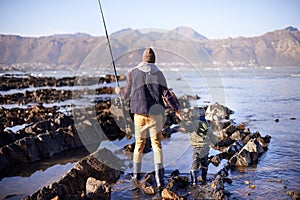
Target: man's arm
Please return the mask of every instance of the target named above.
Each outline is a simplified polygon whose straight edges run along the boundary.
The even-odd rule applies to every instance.
[[[176,102],[175,101],[175,100],[171,94],[169,90],[170,89],[164,88],[163,91],[163,98],[166,103],[175,111],[178,111],[179,109],[179,104],[178,106]]]
[[[129,97],[131,92],[132,78],[132,71],[128,74],[126,84],[124,88],[123,87],[122,91],[120,87],[116,87],[115,90],[116,93],[119,94],[122,99],[125,99]]]

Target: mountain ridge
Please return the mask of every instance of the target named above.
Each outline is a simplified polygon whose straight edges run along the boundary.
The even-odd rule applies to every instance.
[[[172,30],[160,33],[154,30],[147,33],[143,33],[138,30],[134,30],[130,28],[125,29],[115,32],[110,35],[110,39],[114,40],[114,51],[124,52],[131,45],[138,47],[143,44],[142,41],[147,41],[154,46],[158,45],[162,48],[166,49],[170,48],[170,42],[165,42],[168,38],[172,37],[176,34],[182,35],[201,46],[211,58],[214,62],[209,64],[213,67],[220,67],[243,66],[249,67],[256,66],[300,66],[300,31],[295,27],[290,26],[288,27],[268,32],[259,36],[249,37],[240,37],[220,39],[209,39],[188,27],[178,27]],[[49,36],[33,37],[24,37],[16,35],[8,35],[0,34],[0,69],[5,71],[13,69],[22,70],[26,70],[27,68],[43,70],[54,69],[72,69],[79,66],[93,49],[98,45],[106,42],[105,36],[93,36],[83,33],[77,33],[75,34],[57,34]],[[174,47],[179,47],[183,51],[190,52],[189,46],[179,41],[173,39]]]

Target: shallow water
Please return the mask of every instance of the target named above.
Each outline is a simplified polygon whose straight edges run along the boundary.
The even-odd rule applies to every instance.
[[[300,153],[298,150],[299,143],[300,119],[300,93],[299,89],[300,81],[300,77],[295,75],[300,74],[300,67],[283,67],[267,69],[263,68],[239,69],[230,69],[215,71],[198,71],[192,70],[165,72],[169,86],[173,88],[178,97],[184,94],[200,95],[201,99],[193,102],[194,105],[201,105],[218,100],[226,105],[236,113],[231,116],[237,123],[243,122],[252,132],[259,131],[263,136],[268,134],[272,136],[268,151],[261,157],[258,165],[239,170],[231,171],[229,176],[234,180],[231,185],[226,184],[224,188],[232,193],[230,198],[243,199],[292,199],[286,193],[288,190],[300,193]],[[58,162],[45,170],[33,172],[31,176],[23,178],[18,175],[14,175],[4,178],[0,182],[0,199],[9,194],[17,194],[28,195],[44,185],[50,183],[59,178],[74,165],[74,162]],[[191,164],[191,149],[188,142],[188,135],[177,133],[164,142],[164,147],[165,166],[167,174],[176,169],[184,174],[188,174]],[[113,186],[112,199],[120,199],[135,198],[152,199],[152,196],[147,196],[139,197],[131,191],[131,183],[124,175],[118,183]],[[209,177],[213,177],[214,173],[218,171],[214,166],[210,165],[209,170]],[[255,189],[251,189],[244,181],[249,181],[251,185],[255,185]],[[145,157],[151,164],[152,160],[151,154]],[[149,170],[152,166],[144,166]],[[28,187],[28,182],[33,186]],[[279,118],[279,122],[274,121]]]
[[[31,164],[25,164],[8,169],[7,171],[0,175],[0,199],[2,199],[9,194],[14,196],[8,199],[15,200],[23,198],[37,191],[42,187],[50,184],[58,180],[70,169],[75,165],[78,160],[89,154],[85,148],[79,148],[77,149],[73,149],[52,157],[51,159],[47,159]]]

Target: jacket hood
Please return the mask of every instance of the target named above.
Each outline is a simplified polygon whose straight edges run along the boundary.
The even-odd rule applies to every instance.
[[[152,74],[158,72],[159,70],[157,66],[155,64],[146,62],[141,62],[136,68],[143,72]]]

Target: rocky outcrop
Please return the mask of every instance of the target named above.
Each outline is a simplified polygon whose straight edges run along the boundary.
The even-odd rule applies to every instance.
[[[218,141],[213,145],[217,147],[220,152],[219,154],[213,156],[209,156],[209,163],[210,163],[218,167],[222,159],[226,159],[227,163],[221,170],[214,175],[213,180],[206,185],[192,188],[189,193],[194,199],[223,199],[231,193],[224,188],[225,183],[231,184],[233,180],[228,177],[230,170],[236,170],[237,168],[251,166],[258,164],[259,157],[268,150],[268,142],[270,144],[271,136],[267,135],[263,137],[258,131],[253,133],[242,123],[236,125],[234,121],[230,119],[230,115],[234,112],[226,106],[216,103],[205,107],[206,111],[206,118],[213,127],[214,132],[218,137]],[[178,171],[173,177],[172,175],[166,188],[162,194],[164,199],[178,199],[185,198],[186,193],[183,193],[179,190],[188,188],[188,177],[180,176]],[[184,118],[189,118],[185,116],[194,116],[198,109],[191,108],[193,109],[186,109],[182,116]]]
[[[93,82],[95,82],[95,78],[89,77],[66,77],[62,78],[46,77],[36,77],[31,75],[25,74],[19,77],[18,75],[11,75],[9,74],[5,75],[1,76],[0,77],[0,81],[1,83],[0,87],[0,91],[6,91],[14,89],[36,88],[39,87],[55,87],[70,86],[79,85],[83,86],[84,85],[88,85]],[[98,78],[97,83],[106,83],[115,82],[115,76],[113,75],[109,75],[110,74]],[[126,79],[126,77],[122,75],[117,77],[121,81]]]
[[[91,116],[85,115],[82,116],[81,120],[76,121],[76,126],[75,128],[73,116],[62,113],[53,108],[45,108],[41,105],[26,109],[15,109],[11,110],[2,108],[3,116],[7,116],[2,123],[3,128],[0,132],[1,145],[0,150],[0,171],[19,163],[32,163],[43,159],[52,157],[54,155],[69,149],[81,147],[84,145],[82,140],[87,137],[91,137],[91,141],[88,145],[94,145],[96,149],[102,141],[107,139],[112,140],[123,138],[125,134],[117,125],[111,113],[99,111],[99,118],[93,115],[95,108],[94,106],[88,107],[84,110],[87,113],[92,113]],[[26,125],[26,127],[15,132],[5,128],[9,126],[9,122],[14,122],[16,126],[25,122],[32,122]],[[95,135],[94,123],[99,123],[100,126],[105,127],[105,132],[102,134]],[[110,103],[104,102],[96,103],[96,109],[101,109],[109,107]],[[80,113],[83,111],[74,109],[74,113]],[[82,134],[86,134],[82,138],[78,131]],[[17,116],[13,115],[18,112]]]
[[[46,77],[34,77],[30,76],[24,77],[5,76],[1,77],[1,90],[7,90],[32,87],[46,87],[42,89],[32,90],[26,90],[22,93],[14,93],[0,96],[1,104],[18,104],[37,103],[37,105],[17,108],[10,108],[0,107],[0,171],[6,169],[19,163],[30,163],[45,159],[69,149],[81,147],[85,145],[82,140],[86,138],[91,138],[89,144],[97,148],[101,141],[109,139],[110,140],[120,139],[124,137],[124,133],[119,127],[109,109],[111,105],[110,99],[96,99],[94,106],[87,106],[84,110],[72,108],[72,105],[66,106],[43,107],[43,103],[59,102],[74,98],[73,93],[82,93],[82,91],[74,92],[74,90],[58,90],[51,88],[46,88],[54,85],[57,89],[61,86],[73,86],[78,83],[81,85],[89,85],[95,82],[94,78],[85,77],[79,78],[68,78],[58,79]],[[102,87],[93,90],[93,94],[112,94],[114,89],[110,87]],[[105,84],[115,80],[115,76],[111,75],[107,75],[99,78],[98,82]],[[104,131],[98,135],[94,125],[98,123]],[[126,76],[119,76],[118,80],[125,80]],[[75,128],[74,116],[77,121]],[[91,113],[88,115],[82,115],[82,113]],[[80,120],[76,116],[80,114]],[[70,112],[71,108],[73,112]]]
[[[26,200],[47,200],[56,198],[57,199],[62,199],[67,200],[91,198],[92,199],[110,199],[110,190],[111,184],[118,180],[120,175],[120,171],[114,169],[109,167],[102,162],[111,162],[112,158],[116,161],[116,165],[122,165],[122,161],[113,155],[113,153],[106,149],[101,149],[96,152],[86,157],[81,160],[59,180],[49,185],[42,188],[38,191],[26,198]],[[106,159],[102,159],[104,154]]]

